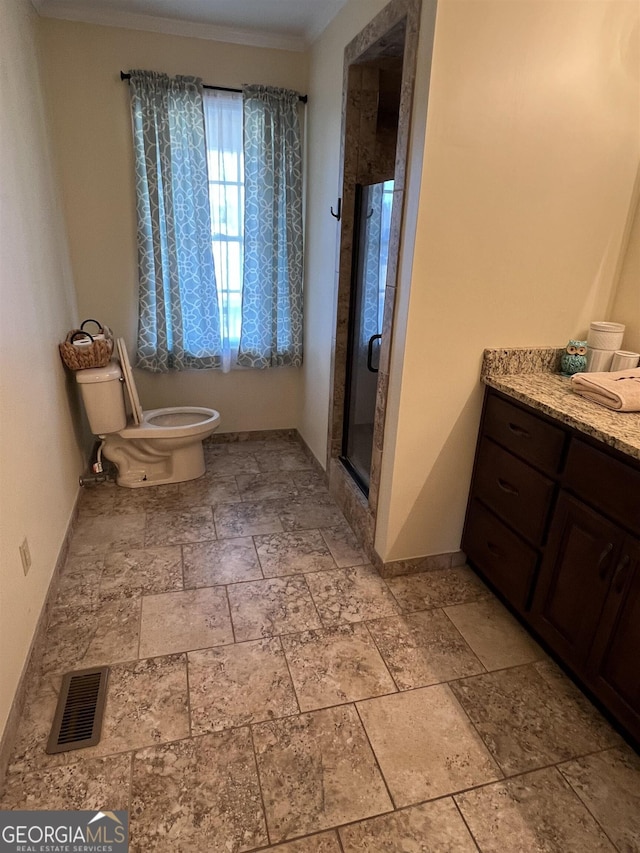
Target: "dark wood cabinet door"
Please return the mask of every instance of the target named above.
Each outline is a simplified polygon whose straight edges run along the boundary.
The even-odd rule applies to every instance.
[[[589,680],[593,690],[621,721],[636,739],[640,742],[640,542],[630,538],[625,541],[613,575],[611,585],[589,660]]]
[[[607,594],[622,542],[623,535],[615,525],[565,493],[561,493],[554,516],[547,549],[541,568],[532,608],[532,622],[537,630],[561,657],[579,673],[586,662]]]

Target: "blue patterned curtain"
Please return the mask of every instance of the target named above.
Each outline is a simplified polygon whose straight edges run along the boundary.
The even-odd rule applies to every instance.
[[[297,92],[253,85],[244,87],[245,233],[241,336],[238,359],[240,365],[257,368],[291,365],[300,366],[302,362],[302,283],[303,261],[302,204],[302,159]]]
[[[134,140],[138,227],[139,311],[137,367],[155,372],[221,366],[220,321],[212,252],[206,152],[201,81],[191,77],[170,78],[164,74],[133,70],[130,85]]]
[[[365,209],[361,211],[360,260],[362,267],[362,312],[360,332],[360,344],[366,364],[366,353],[371,336],[378,334],[381,330],[381,318],[379,314],[379,299],[380,287],[385,288],[385,281],[381,281],[381,272],[380,265],[382,238],[383,207],[382,202],[384,185],[380,183],[365,188],[363,202]]]

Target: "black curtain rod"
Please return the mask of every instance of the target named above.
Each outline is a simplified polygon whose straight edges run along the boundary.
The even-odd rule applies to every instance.
[[[237,93],[241,93],[243,91],[241,89],[210,85],[203,84],[203,88],[211,90],[233,92]],[[121,70],[120,75],[121,80],[126,81],[130,80],[131,75],[122,71]],[[308,95],[299,95],[299,100],[303,103],[307,103],[308,99]]]

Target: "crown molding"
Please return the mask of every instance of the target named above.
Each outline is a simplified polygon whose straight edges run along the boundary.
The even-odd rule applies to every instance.
[[[327,9],[326,13],[315,18],[311,25],[307,28],[305,33],[307,45],[311,45],[324,31],[345,5],[348,0],[335,0],[331,9]]]
[[[249,46],[300,52],[304,52],[308,46],[307,40],[303,37],[250,29],[236,28],[156,16],[118,11],[109,11],[84,5],[80,8],[75,2],[48,4],[43,0],[30,0],[41,17],[164,34],[182,36]],[[319,32],[327,26],[328,20]]]

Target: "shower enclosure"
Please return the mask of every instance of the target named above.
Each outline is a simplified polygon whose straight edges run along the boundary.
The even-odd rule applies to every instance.
[[[369,492],[376,400],[378,367],[381,342],[394,181],[388,180],[373,184],[356,186],[354,231],[355,237],[353,258],[352,295],[350,308],[343,441],[341,459],[365,494]]]

